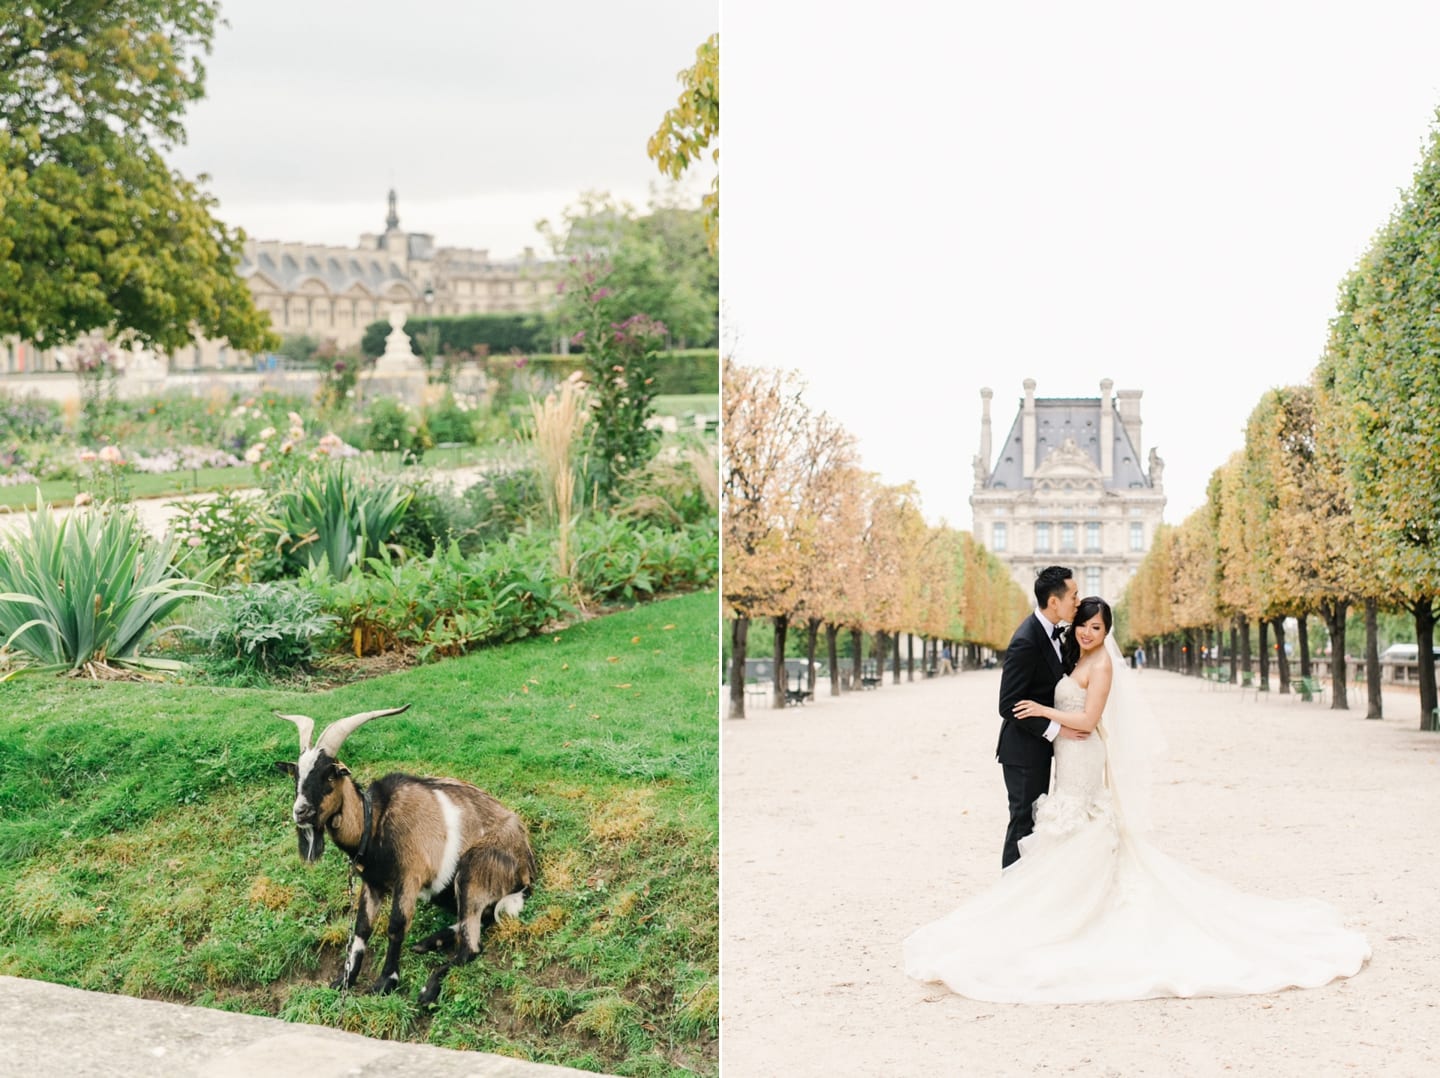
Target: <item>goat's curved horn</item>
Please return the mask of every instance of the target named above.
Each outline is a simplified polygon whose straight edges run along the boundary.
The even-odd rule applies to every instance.
[[[300,751],[302,755],[311,748],[312,741],[314,721],[310,716],[295,714],[287,714],[275,712],[276,716],[294,723],[298,729],[300,746]]]
[[[375,718],[401,713],[409,709],[410,704],[401,707],[360,713],[338,720],[326,727],[317,744],[317,748],[327,753],[332,757],[337,757],[340,747],[348,736],[358,727]]]

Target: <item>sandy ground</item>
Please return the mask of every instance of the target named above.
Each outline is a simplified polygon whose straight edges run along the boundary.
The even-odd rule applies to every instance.
[[[999,673],[993,670],[892,686],[833,699],[822,684],[817,703],[781,711],[753,707],[746,720],[722,720],[722,1072],[727,1078],[756,1075],[1440,1075],[1440,945],[1435,907],[1440,886],[1440,735],[1419,732],[1418,697],[1400,690],[1386,696],[1384,721],[1282,696],[1264,702],[1178,675],[1148,670],[1139,681],[1165,730],[1169,750],[1157,773],[1155,842],[1167,852],[1249,891],[1279,897],[1318,896],[1334,904],[1369,938],[1375,957],[1356,977],[1321,988],[1249,997],[1058,1006],[1001,1005],[971,1001],[903,976],[902,938],[996,878],[1005,823],[1005,793],[994,751]]]

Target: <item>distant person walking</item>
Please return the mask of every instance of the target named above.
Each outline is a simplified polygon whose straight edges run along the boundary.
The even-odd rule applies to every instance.
[[[1137,672],[1143,672],[1145,664],[1145,655],[1143,647],[1137,646],[1133,654],[1134,660],[1134,665]]]

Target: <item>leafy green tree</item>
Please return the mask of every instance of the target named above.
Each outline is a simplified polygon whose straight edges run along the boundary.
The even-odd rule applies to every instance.
[[[212,217],[215,200],[166,164],[163,153],[184,140],[184,108],[204,95],[203,54],[210,50],[220,5],[214,0],[37,0],[26,4],[7,3],[0,24],[0,297],[0,335],[12,334],[49,345],[65,343],[96,329],[174,350],[191,342],[197,332],[249,351],[279,344],[235,270],[244,236]]]
[[[1358,535],[1372,576],[1391,597],[1414,616],[1419,655],[1421,730],[1437,730],[1435,670],[1432,649],[1440,586],[1440,457],[1434,449],[1440,442],[1440,302],[1440,127],[1432,127],[1429,143],[1411,185],[1361,265],[1354,283],[1353,331],[1346,334],[1344,351],[1334,357],[1333,392],[1347,407],[1344,449]]]
[[[555,313],[558,335],[568,339],[588,322],[587,296],[577,287],[588,277],[603,289],[616,321],[641,313],[666,325],[668,343],[678,347],[713,347],[718,341],[719,278],[718,259],[706,248],[700,212],[657,197],[646,216],[604,194],[585,193],[577,204],[567,208],[559,223],[541,222],[539,228],[560,260],[567,264],[570,272]]]
[[[720,95],[719,88],[719,33],[714,33],[697,48],[695,64],[679,73],[682,91],[677,104],[666,113],[659,128],[647,143],[647,150],[664,174],[678,180],[691,165],[703,159],[704,152],[709,148],[716,170],[711,189],[702,199],[705,232],[712,252],[718,252]]]

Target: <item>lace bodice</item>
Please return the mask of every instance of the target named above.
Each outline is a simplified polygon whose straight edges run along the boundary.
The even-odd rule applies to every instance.
[[[1054,750],[1055,769],[1053,795],[1079,798],[1085,802],[1093,802],[1104,797],[1104,775],[1105,749],[1103,737],[1099,732],[1083,740],[1077,740],[1057,737]],[[1061,711],[1083,711],[1087,692],[1066,674],[1055,687],[1055,708]]]

